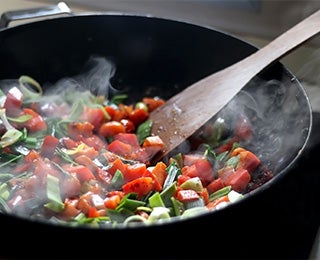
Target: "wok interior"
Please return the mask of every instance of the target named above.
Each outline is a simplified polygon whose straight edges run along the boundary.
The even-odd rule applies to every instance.
[[[29,75],[44,85],[49,82],[54,83],[63,78],[81,74],[87,61],[93,56],[106,58],[115,64],[116,72],[111,81],[113,86],[129,94],[129,102],[145,96],[159,96],[166,99],[198,80],[243,58],[256,50],[254,46],[224,33],[212,29],[185,23],[156,18],[125,15],[112,15],[86,15],[47,20],[5,30],[0,33],[0,79],[15,79],[22,75]],[[232,110],[231,114],[235,117],[237,113],[248,113],[255,121],[251,122],[254,128],[254,138],[246,145],[256,153],[276,176],[281,175],[296,159],[307,141],[311,125],[311,111],[307,96],[297,79],[281,63],[276,63],[250,82],[245,88],[231,103],[233,108],[241,106],[241,109]],[[227,106],[220,114],[226,113],[231,109]]]

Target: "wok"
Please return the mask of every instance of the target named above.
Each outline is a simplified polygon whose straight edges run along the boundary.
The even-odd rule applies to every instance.
[[[274,177],[262,186],[246,195],[242,200],[226,208],[188,219],[175,221],[160,225],[97,229],[84,227],[68,227],[56,225],[7,214],[0,214],[0,223],[9,228],[8,236],[12,233],[11,226],[21,241],[20,245],[31,250],[22,254],[33,256],[39,255],[40,247],[43,251],[50,250],[51,257],[61,257],[61,250],[53,250],[48,238],[55,237],[61,247],[76,248],[76,254],[82,255],[85,247],[92,247],[104,255],[117,246],[124,250],[113,252],[121,257],[128,256],[144,258],[147,250],[155,253],[153,257],[184,258],[200,258],[203,254],[221,257],[240,257],[254,252],[267,251],[269,246],[263,242],[259,243],[253,237],[265,236],[267,228],[272,222],[269,217],[276,218],[277,212],[268,212],[273,199],[270,195],[273,188],[281,184],[281,180],[291,173],[292,168],[303,152],[310,134],[312,123],[312,116],[310,104],[304,88],[292,72],[281,63],[277,62],[260,73],[231,102],[233,107],[241,108],[242,112],[247,109],[256,113],[259,120],[253,123],[255,136],[247,146],[258,154],[266,166],[274,173]],[[90,57],[105,57],[115,65],[116,71],[111,80],[111,85],[128,93],[131,100],[136,100],[145,95],[157,95],[167,99],[181,90],[204,77],[232,64],[254,52],[257,48],[251,44],[222,31],[186,22],[136,14],[110,13],[91,13],[46,19],[0,30],[0,80],[15,79],[22,75],[30,75],[44,86],[48,83],[54,83],[63,78],[73,77],[82,73]],[[219,247],[225,246],[226,240],[232,242],[233,252],[220,251]],[[8,257],[14,256],[20,252],[10,251],[3,253]],[[74,257],[74,251],[67,253],[64,257]],[[177,248],[178,241],[182,241],[185,246]],[[95,253],[89,250],[87,254],[94,258]],[[16,243],[8,241],[7,248]],[[247,107],[243,105],[249,102],[253,106]],[[211,246],[217,249],[213,254]],[[255,230],[254,220],[259,230]],[[227,108],[220,113],[229,112]],[[32,234],[33,239],[27,238]]]

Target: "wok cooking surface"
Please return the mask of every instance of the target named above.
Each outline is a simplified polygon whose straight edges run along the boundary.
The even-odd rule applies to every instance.
[[[16,256],[41,256],[40,251],[51,255],[50,258],[69,258],[82,257],[87,254],[92,259],[97,255],[101,257],[106,257],[110,254],[106,240],[111,238],[124,242],[123,248],[125,252],[115,252],[122,258],[149,258],[142,248],[153,246],[155,252],[152,258],[178,259],[220,258],[247,258],[308,259],[319,224],[320,216],[320,191],[319,187],[320,179],[317,156],[320,152],[320,113],[314,112],[313,117],[313,128],[307,148],[304,153],[297,161],[292,169],[278,183],[259,195],[251,197],[245,205],[237,205],[230,210],[226,209],[225,214],[216,216],[216,224],[210,222],[210,216],[188,222],[183,225],[173,225],[150,229],[149,233],[144,231],[144,237],[137,231],[135,235],[119,237],[115,232],[106,233],[104,232],[96,233],[94,238],[90,232],[81,234],[78,232],[66,233],[49,226],[30,225],[23,233],[19,232],[20,225],[10,219],[6,223],[1,225],[8,227],[22,241],[19,246],[26,250],[17,250],[17,243],[10,240],[6,237],[6,242],[1,245],[0,257],[10,259]],[[81,250],[84,238],[95,244],[89,250]],[[182,238],[187,234],[189,239],[183,239],[183,247],[179,246],[179,250],[174,250],[181,237],[172,237],[183,233]],[[63,257],[61,248],[66,243],[68,248],[77,248],[77,250],[69,250]],[[37,239],[36,246],[29,238],[34,235],[44,239]],[[60,245],[52,245],[48,236],[53,237]],[[230,224],[229,228],[218,223],[223,221]],[[232,250],[224,250],[229,243]],[[159,237],[160,231],[167,235]]]

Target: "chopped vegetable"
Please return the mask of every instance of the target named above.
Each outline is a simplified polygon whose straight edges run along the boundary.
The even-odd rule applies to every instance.
[[[20,76],[18,85],[0,93],[0,211],[62,223],[68,225],[88,225],[93,227],[143,224],[148,225],[173,219],[191,217],[224,207],[239,200],[254,187],[262,185],[261,180],[255,176],[262,172],[265,182],[272,177],[272,173],[262,168],[261,162],[258,156],[240,144],[252,135],[249,122],[246,118],[240,118],[235,131],[229,131],[227,123],[223,118],[218,118],[188,140],[190,149],[184,152],[178,151],[175,155],[153,164],[151,159],[164,148],[164,144],[159,136],[151,135],[152,122],[148,118],[150,113],[166,102],[158,97],[145,97],[132,104],[126,104],[127,95],[115,95],[109,99],[102,96],[95,96],[88,91],[68,92],[58,98],[46,98],[40,84],[29,76]]]

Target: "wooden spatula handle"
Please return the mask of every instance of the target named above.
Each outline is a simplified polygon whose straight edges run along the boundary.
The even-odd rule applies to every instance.
[[[272,41],[264,47],[242,60],[193,84],[168,100],[167,103],[151,113],[150,118],[153,122],[152,133],[161,137],[165,144],[165,148],[158,158],[162,158],[189,137],[222,109],[250,80],[264,69],[317,34],[320,30],[320,9]]]

